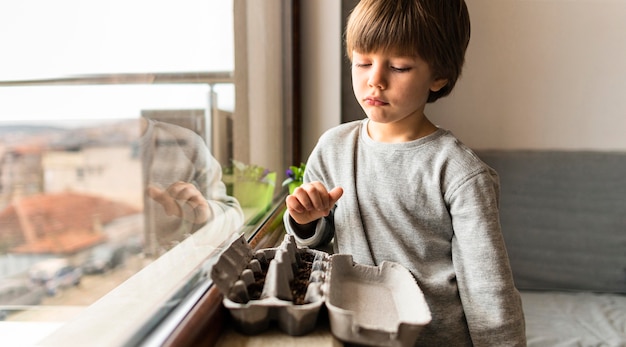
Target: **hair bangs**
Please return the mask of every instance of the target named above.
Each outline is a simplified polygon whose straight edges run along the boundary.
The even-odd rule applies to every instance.
[[[416,3],[412,1],[404,1],[390,2],[373,0],[367,11],[358,8],[351,14],[346,31],[346,44],[347,54],[351,59],[352,51],[364,53],[383,51],[401,55],[420,55],[420,45],[423,41],[424,29],[419,27],[420,21],[415,21],[415,16],[420,16],[422,12],[412,6]]]

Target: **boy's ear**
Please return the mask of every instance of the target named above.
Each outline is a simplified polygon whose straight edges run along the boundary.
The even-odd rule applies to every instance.
[[[448,84],[448,79],[437,79],[432,82],[430,89],[433,92],[437,92],[441,89]]]

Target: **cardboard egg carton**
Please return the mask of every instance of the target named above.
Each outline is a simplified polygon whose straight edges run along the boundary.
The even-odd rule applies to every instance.
[[[421,330],[431,319],[430,311],[417,284],[409,271],[398,263],[383,261],[378,267],[353,263],[352,255],[327,253],[307,248],[298,248],[292,235],[287,235],[279,247],[263,249],[253,252],[242,235],[221,253],[211,272],[212,280],[224,296],[223,303],[230,313],[238,331],[250,335],[261,333],[269,328],[271,322],[276,322],[279,328],[287,334],[295,336],[307,334],[315,329],[322,306],[326,306],[332,334],[342,341],[367,345],[384,346],[413,346]]]

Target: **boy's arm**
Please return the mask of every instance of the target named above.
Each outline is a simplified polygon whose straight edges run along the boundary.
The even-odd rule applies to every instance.
[[[453,194],[450,205],[450,212],[453,218],[454,236],[452,240],[452,253],[459,291],[472,341],[475,346],[525,346],[525,324],[520,295],[515,286],[499,222],[499,185],[497,176],[489,173],[481,173],[466,182]]]

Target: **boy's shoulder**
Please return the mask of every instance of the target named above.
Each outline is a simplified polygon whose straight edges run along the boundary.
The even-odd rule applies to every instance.
[[[438,140],[439,147],[437,152],[440,156],[444,157],[450,166],[458,169],[462,168],[474,170],[478,168],[487,168],[485,163],[482,160],[475,152],[475,151],[468,146],[450,132],[451,131],[445,130],[444,134]]]
[[[155,120],[150,119],[149,121],[153,124],[154,129],[161,134],[167,134],[180,139],[193,138],[201,138],[197,133],[190,129],[182,126],[163,121]]]
[[[325,142],[329,141],[334,142],[338,139],[343,139],[348,138],[350,134],[354,134],[358,135],[362,125],[365,120],[356,120],[340,124],[325,131],[320,137],[319,142]]]

